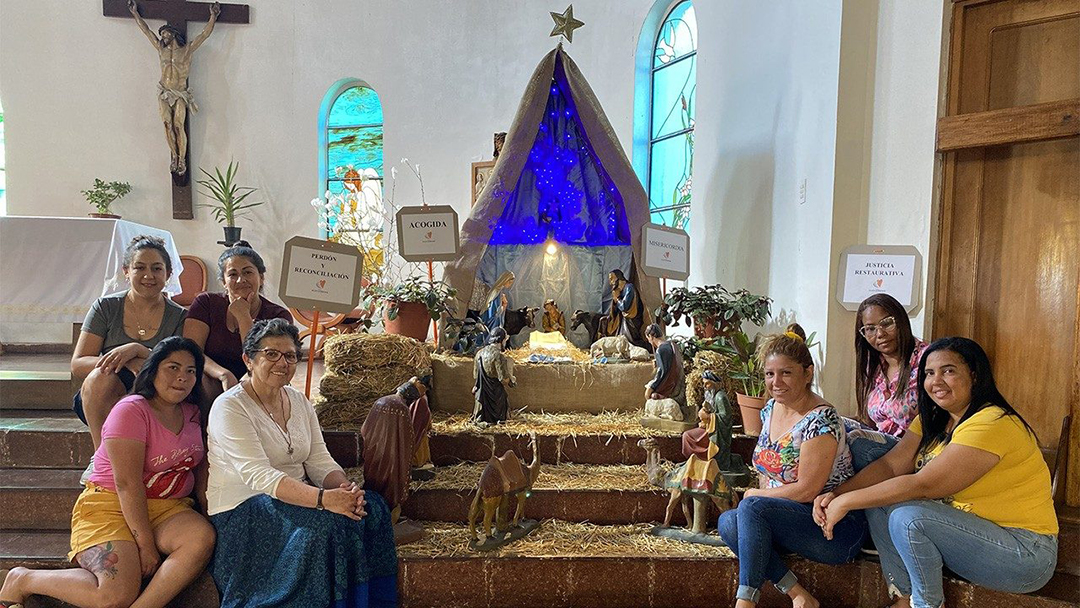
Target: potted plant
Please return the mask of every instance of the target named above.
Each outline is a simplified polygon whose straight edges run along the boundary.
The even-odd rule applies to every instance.
[[[691,289],[680,287],[671,290],[665,297],[662,305],[656,311],[657,320],[668,325],[677,326],[681,318],[685,316],[692,320],[696,336],[700,338],[713,338],[719,336],[726,336],[739,329],[744,320],[759,325],[765,324],[770,312],[771,300],[765,296],[755,295],[744,289],[731,292],[719,284],[695,287]]]
[[[764,371],[756,356],[760,335],[751,340],[744,331],[738,330],[730,334],[720,341],[720,352],[731,358],[732,370],[728,375],[736,384],[736,398],[739,405],[745,434],[759,436],[763,428],[759,414],[765,403],[765,384]]]
[[[105,182],[100,179],[96,178],[91,189],[80,191],[90,204],[97,208],[97,212],[87,214],[91,217],[120,219],[119,215],[111,213],[110,206],[112,202],[130,193],[131,187],[129,183],[116,181],[110,182]]]
[[[409,277],[399,284],[390,286],[376,284],[366,289],[366,301],[381,305],[384,331],[391,334],[397,334],[412,337],[422,342],[426,340],[431,321],[440,319],[444,313],[451,314],[453,311],[451,305],[458,292],[441,281],[428,281],[415,277]]]
[[[225,236],[223,244],[230,246],[240,240],[241,228],[235,225],[236,219],[245,214],[252,208],[263,204],[262,202],[244,203],[245,199],[258,190],[254,188],[238,186],[234,180],[238,167],[238,162],[230,162],[224,175],[219,168],[214,168],[214,175],[200,167],[200,170],[207,179],[197,180],[198,184],[204,187],[203,194],[216,200],[216,203],[198,205],[210,208],[216,220],[224,225],[224,232]]]

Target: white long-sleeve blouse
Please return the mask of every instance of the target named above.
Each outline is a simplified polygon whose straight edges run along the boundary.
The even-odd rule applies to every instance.
[[[285,434],[260,405],[238,384],[225,392],[216,399],[210,411],[208,427],[208,451],[209,473],[207,492],[208,514],[212,515],[231,510],[253,496],[268,494],[276,498],[278,485],[285,476],[319,487],[331,472],[342,470],[328,452],[314,408],[302,393],[288,386],[284,389],[291,405],[291,412],[287,427],[293,451],[290,456]]]

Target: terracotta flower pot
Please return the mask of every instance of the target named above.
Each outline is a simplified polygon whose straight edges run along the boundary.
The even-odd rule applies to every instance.
[[[426,341],[431,324],[431,317],[425,304],[414,302],[402,302],[397,304],[398,312],[396,318],[392,320],[387,317],[385,308],[383,314],[383,325],[385,333],[409,336],[422,342]]]
[[[744,433],[748,435],[757,436],[761,434],[762,430],[762,424],[760,414],[766,402],[765,397],[752,397],[740,393],[736,393],[737,401],[740,407],[743,423]]]
[[[693,322],[695,337],[707,339],[715,338],[718,334],[717,326],[715,317],[707,317],[705,318],[695,318]]]

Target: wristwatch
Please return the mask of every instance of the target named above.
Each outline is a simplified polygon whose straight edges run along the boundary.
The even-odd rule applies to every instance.
[[[324,489],[320,488],[318,492],[318,497],[316,507],[316,509],[321,511],[325,509],[323,502]]]

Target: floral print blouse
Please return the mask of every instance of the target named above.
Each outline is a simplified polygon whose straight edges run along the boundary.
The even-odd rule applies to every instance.
[[[896,378],[891,381],[886,378],[884,369],[880,369],[867,395],[866,401],[867,413],[879,431],[898,437],[905,432],[918,412],[917,404],[918,388],[918,367],[920,359],[928,344],[917,339],[910,361],[910,376],[904,380],[907,382],[906,388],[901,396],[897,397],[900,379]]]
[[[846,433],[841,417],[831,405],[824,405],[810,411],[787,432],[774,440],[770,435],[770,422],[775,400],[769,400],[761,412],[763,430],[758,440],[753,457],[753,463],[757,472],[765,477],[769,488],[777,487],[797,481],[801,443],[822,435],[831,434],[836,438],[838,447],[830,476],[822,492],[828,492],[854,475],[851,453],[846,440]]]

